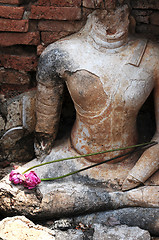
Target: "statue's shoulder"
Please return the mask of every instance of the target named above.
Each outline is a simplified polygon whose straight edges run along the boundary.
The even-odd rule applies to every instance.
[[[75,66],[77,65],[75,59],[77,58],[73,57],[78,54],[78,49],[79,43],[77,38],[75,37],[69,37],[60,40],[47,46],[43,52],[42,53],[39,60],[38,69],[45,69],[45,73],[47,71],[51,71],[52,75],[55,75],[62,76],[65,71],[71,71],[77,68]]]
[[[74,49],[76,49],[76,51],[81,44],[82,44],[82,40],[79,33],[76,33],[61,39],[47,46],[44,51],[43,50],[42,56],[45,55],[52,55],[62,57],[67,55]]]
[[[131,64],[135,66],[139,66],[141,62],[148,63],[150,60],[152,64],[152,60],[153,62],[153,64],[158,64],[159,54],[159,43],[153,41],[149,39],[138,37],[134,36],[136,37],[132,37],[130,41],[130,46],[131,46],[133,51],[132,52],[131,59],[129,60]]]
[[[134,66],[139,67],[141,63],[142,61],[143,63],[143,58],[145,54],[145,51],[147,47],[148,42],[147,39],[142,39],[135,36],[134,36],[130,38],[129,43],[129,44],[131,55],[129,59],[129,64],[133,65]]]
[[[130,42],[132,45],[135,44],[135,47],[146,48],[144,47],[151,49],[153,52],[153,48],[156,52],[156,49],[158,53],[159,49],[159,43],[155,41],[151,40],[147,38],[140,37],[137,35],[133,36],[130,36]]]

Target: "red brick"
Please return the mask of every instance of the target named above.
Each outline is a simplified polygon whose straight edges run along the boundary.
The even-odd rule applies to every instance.
[[[149,24],[150,20],[149,22],[149,16],[143,16],[139,15],[141,16],[136,16],[135,19],[138,23],[144,23]]]
[[[77,20],[81,19],[81,8],[73,7],[54,7],[36,6],[32,6],[31,9],[31,13],[30,18],[33,19],[44,19],[61,20]]]
[[[41,32],[41,39],[44,44],[47,45],[58,40],[59,39],[68,35],[68,32]]]
[[[19,44],[30,45],[38,45],[40,42],[40,36],[39,32],[29,32],[25,33],[0,33],[0,46],[10,46]]]
[[[4,6],[0,6],[0,17],[4,18],[17,19],[22,19],[24,11],[24,7],[20,7]]]
[[[37,56],[32,54],[33,55],[13,55],[5,54],[1,54],[0,56],[1,66],[5,67],[6,68],[11,68],[16,70],[31,71],[35,71],[37,66]]]
[[[37,25],[37,21],[31,20],[29,20],[29,31],[32,32],[37,32],[38,30]]]
[[[149,15],[153,12],[149,10],[134,10],[133,9],[132,14],[137,22],[140,23],[149,23]]]
[[[50,0],[38,0],[36,4],[36,5],[45,6],[50,6]]]
[[[28,30],[29,25],[29,21],[27,20],[16,20],[4,19],[0,19],[0,31],[4,31],[19,32],[27,32]]]
[[[23,3],[25,0],[0,0],[0,3],[2,3],[14,5]]]
[[[151,10],[132,10],[131,13],[133,16],[147,16],[151,15],[153,11]]]
[[[159,12],[155,12],[150,15],[150,20],[151,24],[158,25],[159,25]]]
[[[0,83],[7,84],[22,85],[29,84],[30,82],[30,76],[29,74],[25,72],[21,72],[11,69],[0,69]]]
[[[143,33],[152,37],[154,36],[158,36],[159,34],[159,26],[155,25],[147,24],[139,24],[141,25],[137,25],[136,28],[136,32],[139,33]]]
[[[0,95],[1,93],[4,97],[5,98],[7,99],[12,98],[19,95],[20,94],[25,92],[29,90],[30,92],[29,86],[27,85],[18,85],[12,84],[14,85],[10,84],[2,84],[0,91]]]
[[[80,7],[81,5],[81,0],[50,0],[50,4],[53,6],[68,7]]]
[[[54,6],[63,7],[80,7],[81,5],[81,0],[48,0],[50,1],[44,0],[38,0],[36,4],[37,5],[46,6],[50,6],[50,5]]]
[[[132,0],[131,3],[131,4],[133,8],[144,9],[159,9],[159,1],[157,0]]]
[[[38,24],[38,30],[43,31],[62,31],[75,32],[79,31],[84,24],[84,22],[80,21],[56,21],[52,20],[54,21],[48,20],[40,20]]]

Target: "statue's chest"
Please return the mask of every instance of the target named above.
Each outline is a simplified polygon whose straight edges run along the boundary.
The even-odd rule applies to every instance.
[[[144,54],[140,62],[137,66],[132,65],[130,61],[132,56],[133,48],[129,47],[119,53],[111,54],[102,53],[91,48],[86,47],[82,50],[81,50],[76,54],[72,51],[70,55],[71,59],[73,63],[72,68],[66,79],[67,85],[71,95],[75,103],[85,110],[94,109],[102,109],[104,106],[112,104],[120,105],[128,107],[134,106],[138,109],[145,101],[152,90],[154,85],[153,73],[148,54]]]
[[[147,98],[152,90],[154,85],[153,72],[149,70],[148,66],[144,63],[137,67],[130,64],[126,62],[125,63],[118,61],[118,65],[116,61],[114,61],[114,65],[111,69],[108,65],[105,72],[100,78],[103,85],[103,88],[105,92],[112,100],[117,101],[120,103],[124,102],[125,104],[126,105],[131,106],[132,104],[138,106],[142,105],[143,103]]]
[[[74,101],[85,110],[102,108],[106,105],[113,103],[121,105],[123,104],[129,107],[133,105],[140,107],[146,99],[152,90],[154,84],[153,81],[153,74],[148,68],[146,64],[142,63],[137,67],[130,64],[122,57],[106,57],[105,59],[101,58],[91,58],[87,59],[88,60],[84,59],[79,68],[73,73],[68,77],[67,82],[68,87]]]

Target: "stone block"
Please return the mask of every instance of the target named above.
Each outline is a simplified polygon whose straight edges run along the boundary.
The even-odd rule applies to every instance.
[[[34,149],[33,144],[34,138],[33,133],[35,126],[35,90],[31,90],[19,95],[6,100],[4,103],[1,103],[1,109],[3,122],[0,126],[1,127],[0,132],[0,149],[1,147],[0,156],[0,166],[4,166],[9,163],[13,161],[19,162],[28,161],[34,157]]]
[[[23,138],[25,136],[34,131],[35,125],[35,91],[29,91],[7,100],[6,101],[2,106],[3,108],[3,118],[5,115],[5,124],[3,130],[1,125],[1,134],[2,132],[1,139],[1,145],[3,149],[4,153],[8,148],[11,152],[11,149],[15,146],[16,142]],[[18,151],[18,149],[14,149],[14,151]]]
[[[18,100],[20,99],[13,99],[12,102],[7,102],[7,113],[6,120],[5,131],[6,131],[17,126],[22,126],[22,105],[21,101]]]
[[[80,30],[84,24],[84,22],[80,21],[60,21],[44,20],[40,20],[38,24],[38,27],[39,31],[51,31],[55,32],[59,31],[63,31],[72,32],[70,33],[76,32]]]
[[[8,6],[0,6],[0,17],[4,18],[15,19],[22,19],[24,11],[24,7],[20,7]]]
[[[155,25],[159,25],[159,12],[153,12],[150,16],[150,23]]]
[[[12,68],[16,70],[31,71],[35,71],[37,67],[37,63],[38,61],[37,56],[33,54],[29,55],[16,55],[4,54],[0,54],[1,61],[1,65],[6,68]]]
[[[9,46],[20,44],[29,45],[38,45],[40,42],[40,36],[39,32],[34,32],[20,33],[2,32],[4,33],[0,33],[0,45],[4,47]]]
[[[41,39],[44,44],[47,45],[56,41],[63,37],[67,36],[69,33],[67,32],[41,32]]]
[[[71,8],[65,7],[56,7],[38,6],[32,6],[31,8],[31,12],[30,19],[44,19],[61,20],[80,20],[82,15],[81,12],[81,8],[75,7],[69,7]]]
[[[7,121],[5,127],[5,131],[18,126],[22,126],[30,132],[31,132],[34,130],[35,124],[35,91],[28,91],[18,96],[7,101],[6,106],[7,104],[7,114],[6,119]]]
[[[18,20],[6,19],[2,19],[1,17],[0,22],[0,31],[18,32],[27,32],[29,27],[29,21],[27,20]]]
[[[9,84],[22,85],[29,84],[30,82],[30,76],[29,74],[25,72],[20,72],[12,69],[8,69],[2,68],[0,70],[0,84]]]

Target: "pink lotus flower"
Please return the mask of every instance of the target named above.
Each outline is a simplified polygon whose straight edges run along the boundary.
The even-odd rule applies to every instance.
[[[37,186],[41,181],[40,179],[34,171],[30,171],[29,173],[25,174],[24,173],[25,181],[23,183],[24,187],[27,187],[25,188],[31,189]]]
[[[9,176],[9,180],[14,184],[16,185],[17,184],[22,184],[24,180],[24,176],[21,174],[16,170],[12,170]]]

